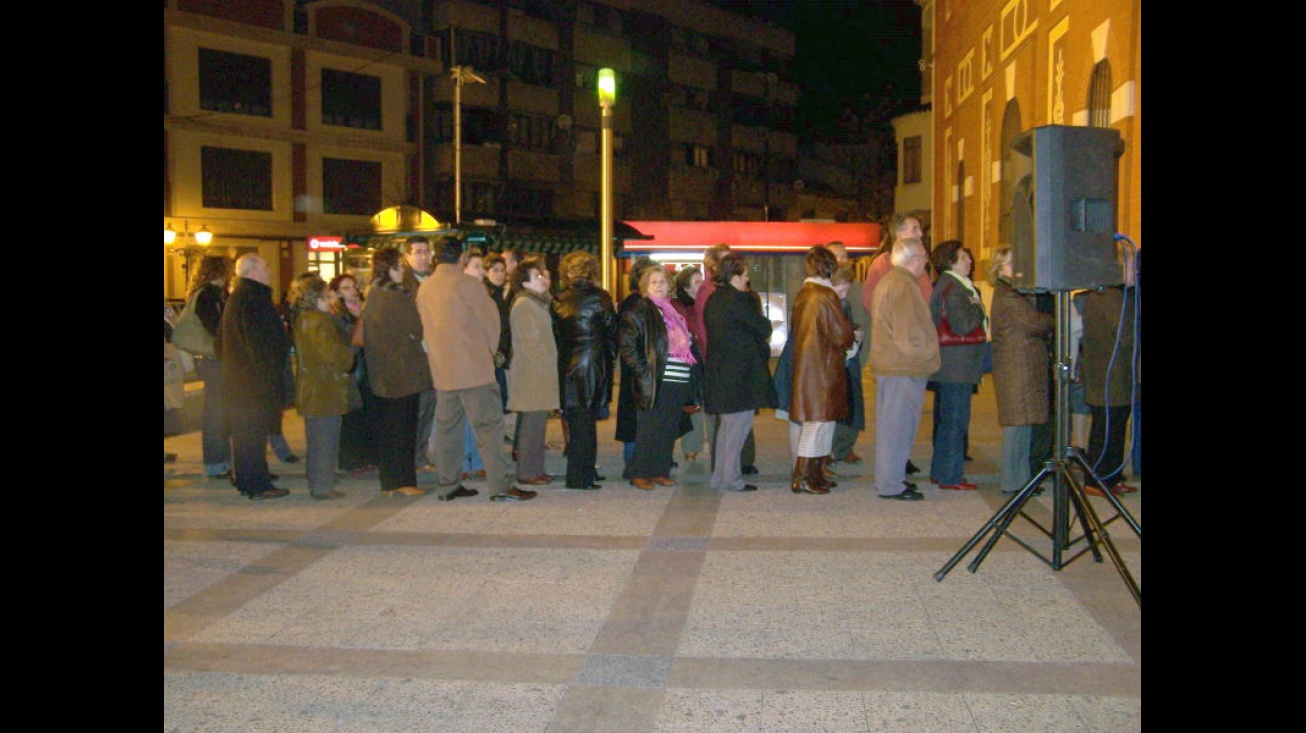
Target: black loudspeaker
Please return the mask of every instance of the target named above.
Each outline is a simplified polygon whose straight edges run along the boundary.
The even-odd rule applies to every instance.
[[[1115,129],[1052,125],[1034,128],[1019,135],[1011,144],[1015,185],[1010,209],[1013,253],[1013,286],[1020,290],[1040,292],[1065,291],[1123,283],[1123,266],[1115,244],[1118,185],[1117,159],[1124,147],[1120,135]]]

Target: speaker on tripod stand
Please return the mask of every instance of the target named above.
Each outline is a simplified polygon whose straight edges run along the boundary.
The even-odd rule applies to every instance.
[[[1011,204],[1013,261],[1011,285],[1022,292],[1056,294],[1056,349],[1054,413],[1056,452],[1048,461],[933,577],[939,581],[987,536],[987,540],[968,568],[974,573],[999,539],[1005,535],[1058,571],[1087,551],[1100,563],[1104,548],[1141,607],[1141,591],[1125,565],[1071,467],[1076,466],[1087,481],[1099,485],[1108,500],[1141,538],[1141,527],[1089,466],[1079,449],[1070,444],[1069,383],[1070,291],[1122,284],[1125,271],[1116,254],[1117,159],[1123,148],[1118,132],[1111,129],[1045,125],[1026,132],[1012,142],[1017,183]],[[1027,501],[1042,492],[1042,483],[1050,478],[1053,485],[1052,527],[1046,529],[1023,511]],[[1049,558],[1009,531],[1011,522],[1021,515],[1053,540]],[[1083,534],[1076,540],[1069,537],[1072,508]],[[1079,538],[1087,541],[1086,548],[1068,558],[1063,555]]]

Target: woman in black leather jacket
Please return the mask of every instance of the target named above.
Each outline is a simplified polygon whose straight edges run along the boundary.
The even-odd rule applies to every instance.
[[[559,267],[565,288],[552,303],[557,344],[561,403],[569,434],[568,438],[566,487],[572,489],[597,489],[595,468],[597,453],[596,423],[601,412],[606,413],[611,399],[614,361],[616,353],[616,317],[612,297],[594,282],[598,274],[598,260],[589,252],[575,251],[564,256]]]
[[[623,474],[636,488],[650,490],[655,485],[675,485],[675,481],[669,478],[675,442],[684,431],[681,424],[685,405],[693,403],[693,372],[701,367],[693,347],[693,340],[684,318],[671,304],[669,279],[664,269],[660,266],[647,268],[641,276],[640,291],[645,295],[623,314],[618,331],[619,351],[624,369],[632,371],[632,385],[637,409],[635,451]]]

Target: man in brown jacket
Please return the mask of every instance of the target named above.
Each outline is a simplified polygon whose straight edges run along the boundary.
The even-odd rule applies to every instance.
[[[504,450],[502,438],[502,400],[494,369],[494,355],[499,346],[500,313],[480,281],[465,274],[459,265],[462,243],[454,237],[444,237],[437,248],[438,265],[434,273],[421,283],[416,299],[424,334],[434,334],[437,340],[426,344],[432,379],[437,393],[435,421],[435,445],[439,498],[446,501],[471,493],[460,484],[465,424],[470,419],[480,456],[485,465],[492,501],[522,501],[534,498],[538,492],[522,490],[513,485],[515,470]]]
[[[871,304],[871,333],[869,363],[876,380],[875,483],[880,498],[916,501],[924,498],[916,489],[905,481],[905,468],[918,430],[927,380],[941,364],[937,333],[927,303],[916,281],[926,269],[926,251],[920,239],[906,238],[897,242],[890,254],[892,269],[877,283]]]

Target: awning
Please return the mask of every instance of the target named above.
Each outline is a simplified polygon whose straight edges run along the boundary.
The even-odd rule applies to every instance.
[[[586,251],[596,255],[600,254],[601,236],[601,226],[599,220],[553,220],[502,222],[493,236],[495,249],[511,248],[526,252],[545,254],[563,254],[573,251]],[[619,253],[623,241],[628,239],[637,240],[646,238],[643,233],[623,222],[618,221],[613,224],[613,252]]]
[[[346,247],[373,248],[380,248],[390,246],[397,247],[406,243],[410,236],[422,235],[434,240],[441,236],[459,233],[454,229],[442,229],[429,231],[413,231],[382,233],[362,233],[346,234],[345,239]]]
[[[879,225],[875,223],[723,221],[632,221],[625,223],[646,235],[639,241],[625,243],[624,250],[629,253],[689,251],[702,250],[718,243],[724,243],[741,252],[802,253],[814,245],[840,241],[851,254],[875,252],[879,245]]]
[[[579,250],[598,255],[600,251],[601,228],[598,220],[533,219],[526,220],[499,221],[492,224],[446,224],[442,229],[427,231],[421,230],[379,233],[357,233],[345,235],[345,245],[369,248],[404,244],[409,236],[420,234],[435,238],[448,234],[460,236],[466,243],[492,252],[509,248],[528,253],[559,255]],[[619,220],[613,224],[614,254],[619,254],[624,241],[646,239],[644,233]]]

